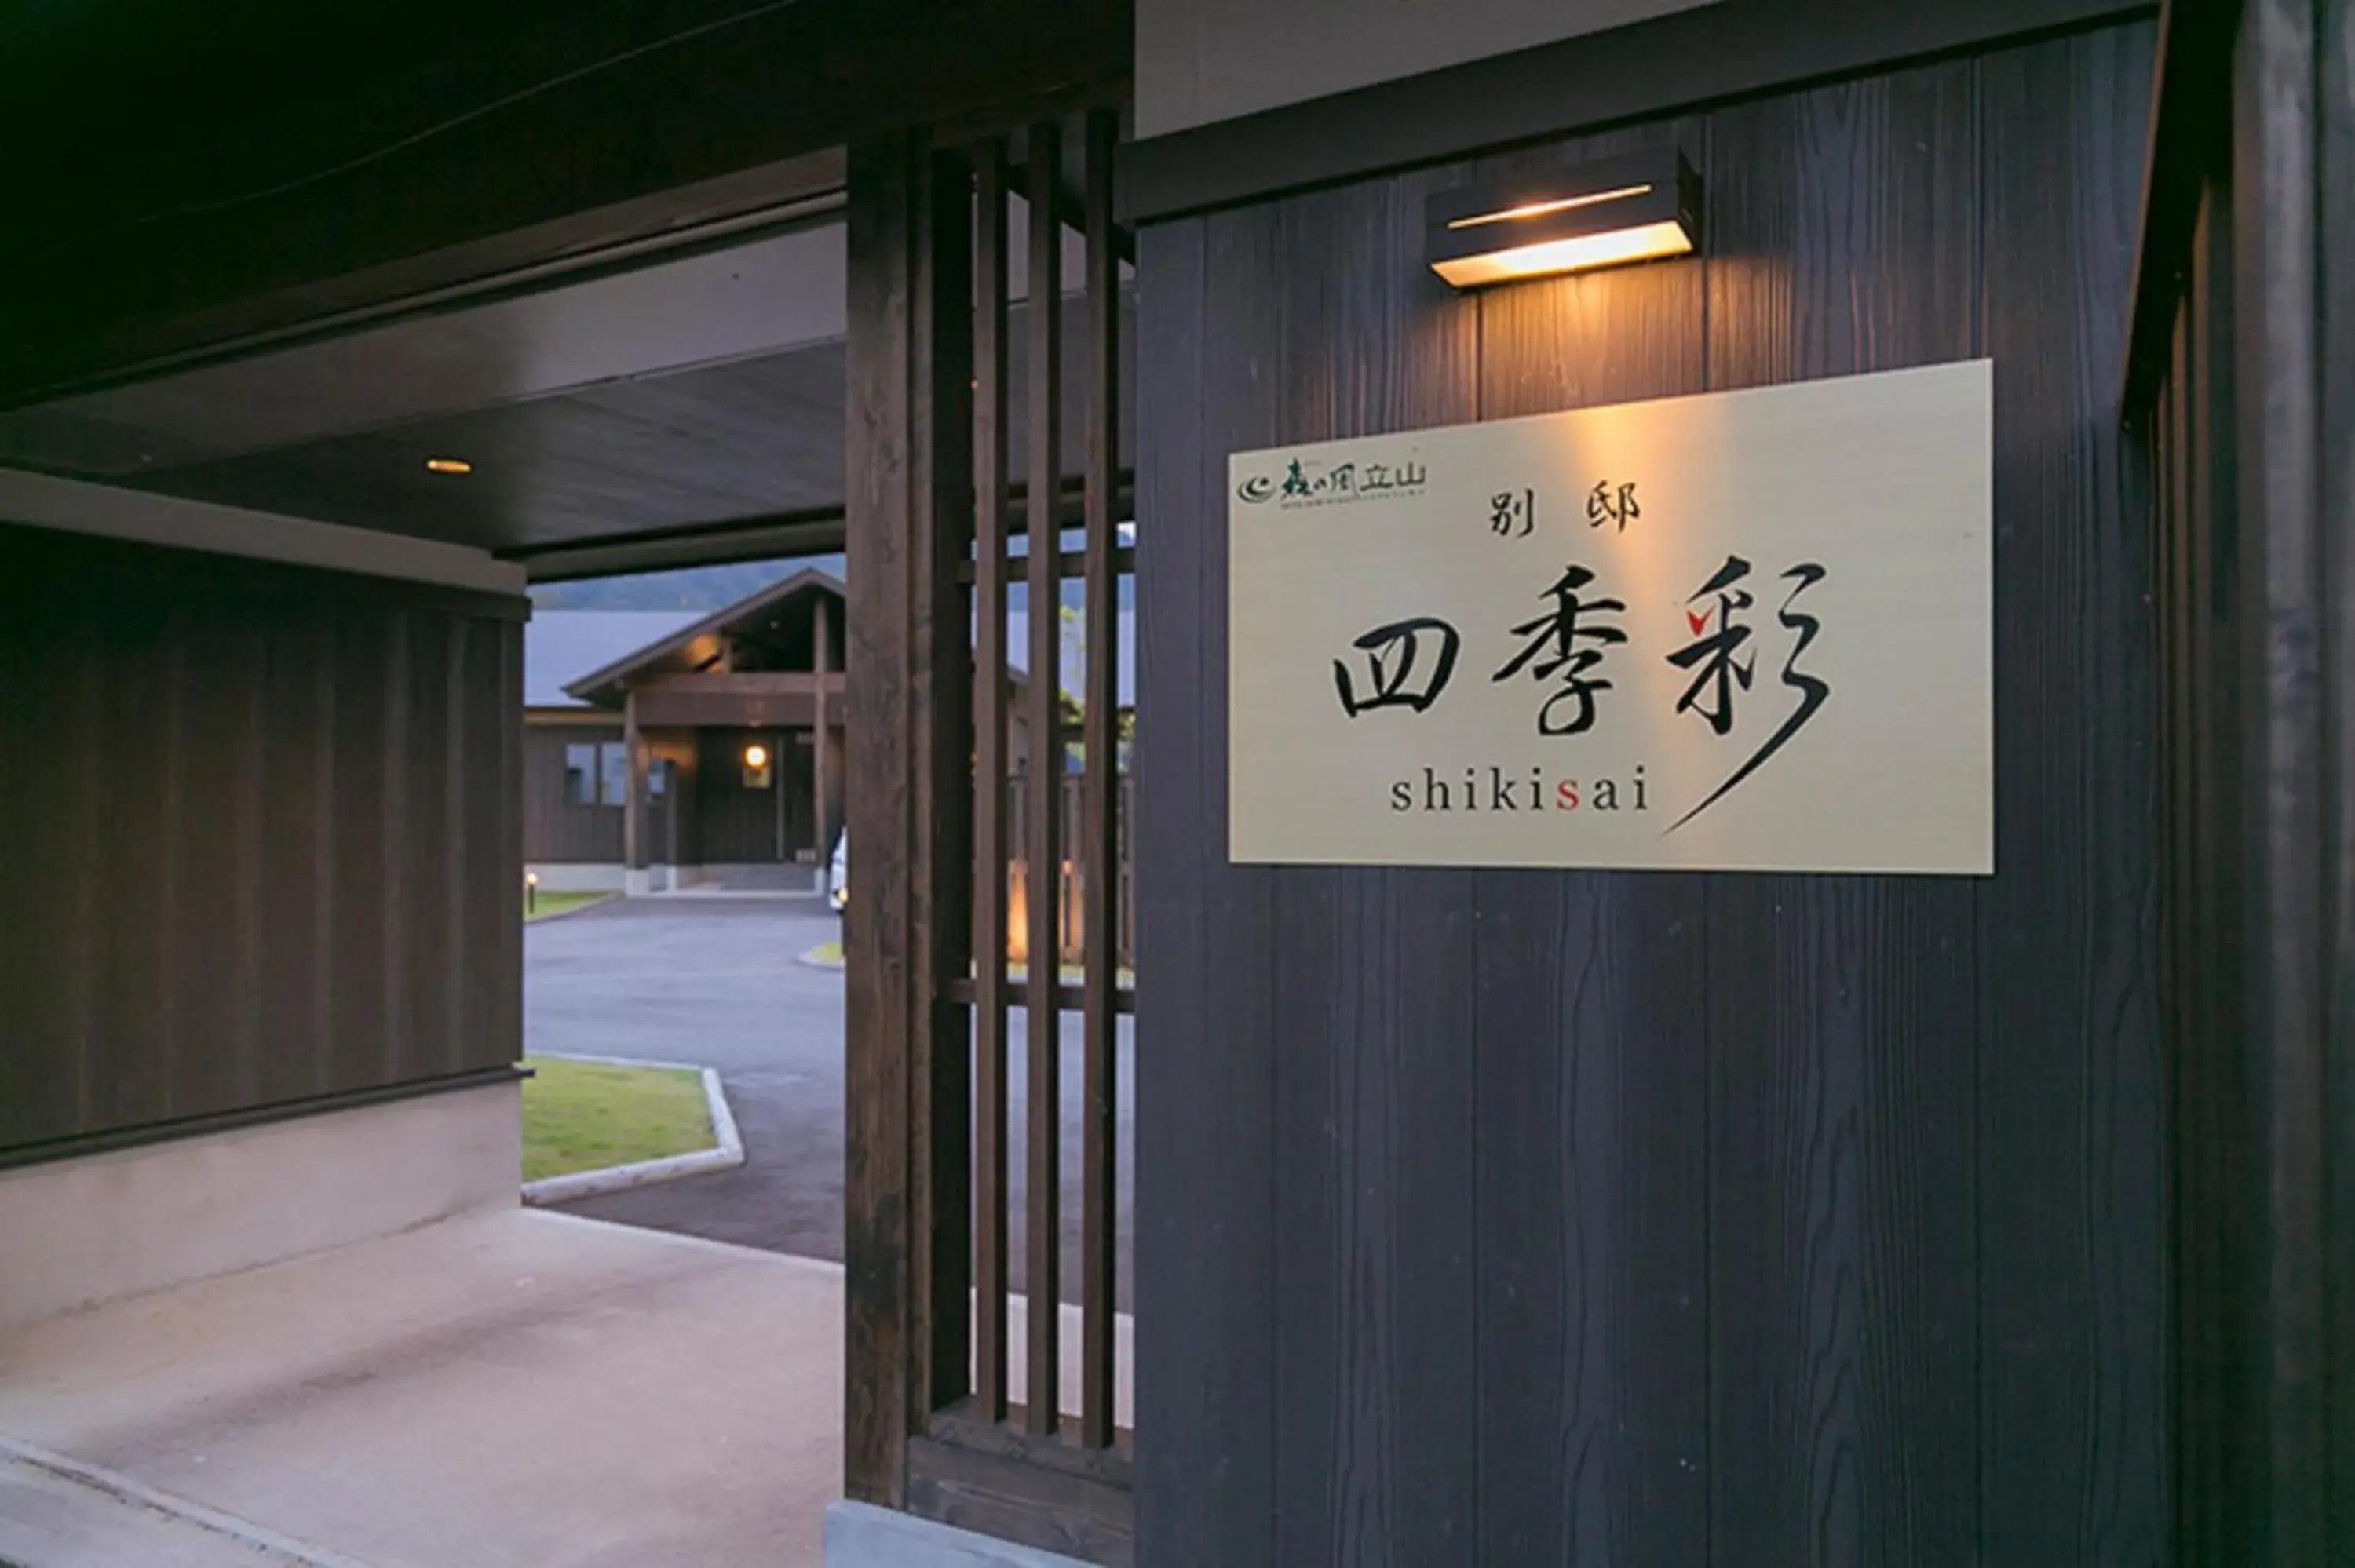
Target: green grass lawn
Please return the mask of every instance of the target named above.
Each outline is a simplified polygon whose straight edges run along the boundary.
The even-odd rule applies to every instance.
[[[694,1069],[625,1068],[532,1056],[523,1064],[536,1075],[522,1084],[523,1179],[527,1181],[713,1148],[715,1140],[699,1072]]]
[[[602,901],[613,895],[603,892],[560,892],[540,891],[535,896],[527,893],[523,915],[527,921],[542,918]]]

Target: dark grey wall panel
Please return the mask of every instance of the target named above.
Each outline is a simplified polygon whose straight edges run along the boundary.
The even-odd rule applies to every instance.
[[[1321,869],[1270,876],[1281,960],[1273,969],[1274,1136],[1284,1175],[1276,1189],[1276,1403],[1295,1439],[1277,1446],[1278,1561],[1409,1565],[1476,1560],[1477,1410],[1473,1145],[1476,1081],[1465,1056],[1475,1035],[1475,989],[1460,983],[1475,959],[1473,876],[1455,871]],[[1424,181],[1410,180],[1327,192],[1287,205],[1281,213],[1280,440],[1316,440],[1470,419],[1477,413],[1477,311],[1440,286],[1420,261]],[[1348,1051],[1288,1050],[1288,1041],[1349,1040]]]
[[[2122,1563],[2164,1561],[2162,1112],[2155,1004],[2153,670],[2145,507],[2124,483],[2113,432],[2152,29],[2140,24],[1732,106],[1695,118],[1147,228],[1141,238],[1139,1448],[1139,1551],[1147,1564]],[[1998,873],[1992,880],[1237,868],[1225,863],[1225,457],[1236,449],[1971,357],[1997,359]],[[1455,297],[1420,268],[1423,192],[1543,160],[1573,162],[1668,142],[1706,173],[1706,254],[1692,260]]]
[[[1707,1560],[1710,1471],[1692,1462],[1693,1436],[1708,1420],[1708,1071],[1703,990],[1691,980],[1703,959],[1703,880],[1684,875],[1559,875],[1497,870],[1476,875],[1478,955],[1471,978],[1477,1008],[1481,1561],[1694,1563]],[[1575,287],[1514,289],[1481,302],[1480,415],[1491,418],[1701,390],[1703,268],[1617,270]],[[1666,146],[1705,163],[1707,128],[1689,119],[1488,160],[1477,171],[1483,180]]]
[[[1937,1563],[1975,1536],[1975,1388],[1979,1355],[1974,1155],[1974,883],[1953,879],[1758,876],[1710,878],[1707,991],[1710,1051],[1711,1361],[1731,1371],[1711,1390],[1712,1440],[1764,1462],[1714,1467],[1712,1536],[1754,1543],[1763,1561]],[[1706,175],[1712,255],[1742,260],[1710,268],[1709,385],[1727,388],[1964,359],[1977,354],[1977,66],[1967,60],[1764,101],[1713,117]],[[2005,624],[1998,641],[2012,648],[2022,630]]]
[[[2233,7],[2169,26],[2156,143],[2169,174],[2146,209],[2131,408],[2155,492],[2162,643],[2165,1010],[2172,1121],[2170,1387],[2179,1563],[2200,1568],[2355,1562],[2355,854],[2348,847],[2355,583],[2355,325],[2345,308],[2355,232],[2355,7],[2331,1]]]
[[[2046,1551],[2063,1529],[2085,1562],[2150,1562],[2164,1553],[2163,1393],[2164,1319],[2148,1277],[2162,1250],[2165,1084],[2157,1008],[2157,650],[2150,574],[2154,527],[2147,485],[2128,486],[2117,412],[2152,58],[2142,38],[2107,35],[1990,58],[1982,68],[1985,192],[1984,342],[1997,362],[1998,605],[2007,605],[1998,669],[1998,863],[2031,874],[2002,876],[1980,891],[1979,1213],[1982,1242],[1981,1488],[1989,1560],[2022,1560]]]
[[[1136,738],[1138,925],[1136,1255],[1139,1346],[1160,1345],[1137,1360],[1137,1401],[1158,1435],[1138,1446],[1138,1539],[1167,1563],[1276,1563],[1276,1182],[1273,873],[1227,864],[1226,732],[1220,703],[1228,673],[1224,453],[1279,440],[1279,298],[1267,285],[1280,257],[1277,211],[1264,207],[1147,230],[1140,236],[1139,483],[1146,501],[1138,546],[1138,601],[1164,610],[1139,617],[1139,694],[1160,694]]]
[[[0,928],[10,938],[0,974],[0,1150],[115,1133],[503,1066],[519,1055],[518,760],[520,600],[0,526]]]

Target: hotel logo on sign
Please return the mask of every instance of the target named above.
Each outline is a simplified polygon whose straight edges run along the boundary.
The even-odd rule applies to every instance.
[[[1371,461],[1328,463],[1292,457],[1278,469],[1248,475],[1235,487],[1238,500],[1253,506],[1273,503],[1279,510],[1318,507],[1366,500],[1396,498],[1419,494],[1426,489],[1429,476],[1422,462],[1411,461],[1399,463]]]

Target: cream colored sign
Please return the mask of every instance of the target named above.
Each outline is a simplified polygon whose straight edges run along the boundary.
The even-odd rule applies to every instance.
[[[1983,361],[1234,455],[1230,461],[1231,858],[1241,863],[1985,874],[1992,873],[1992,366]]]

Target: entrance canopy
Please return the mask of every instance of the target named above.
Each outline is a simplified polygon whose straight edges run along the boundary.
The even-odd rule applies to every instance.
[[[536,578],[840,549],[845,497],[845,146],[850,140],[1127,69],[1127,6],[879,5],[837,0],[674,8],[526,5],[460,25],[453,7],[356,5],[331,21],[289,27],[266,0],[188,28],[144,0],[115,0],[13,28],[0,79],[0,159],[21,241],[0,251],[0,467],[468,547],[527,563]],[[1079,410],[1065,408],[1065,450],[1077,472]],[[1061,351],[1074,367],[1088,353],[1084,333],[1066,331]],[[1063,274],[1081,274],[1074,235]]]

